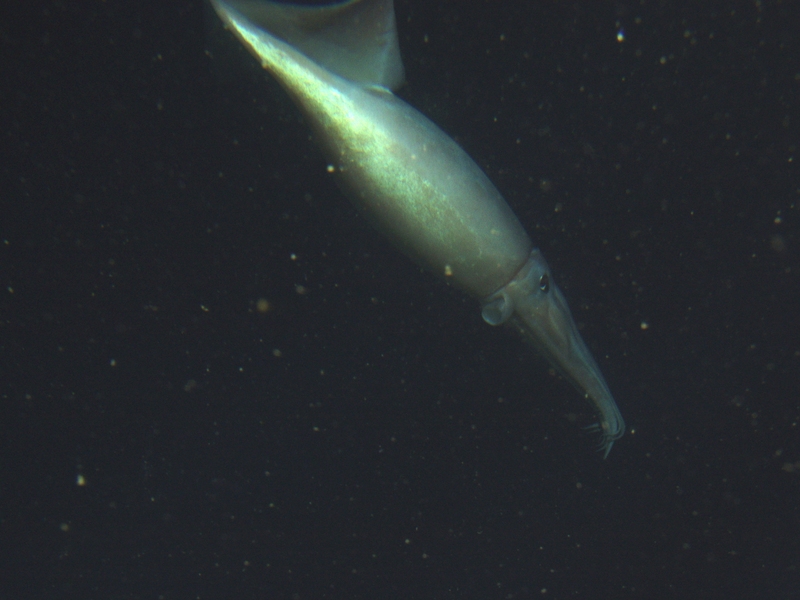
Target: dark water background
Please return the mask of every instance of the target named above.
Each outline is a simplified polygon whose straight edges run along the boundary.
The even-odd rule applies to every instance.
[[[800,8],[794,2],[475,2],[399,0],[397,14],[408,83],[400,93],[461,143],[497,184],[546,255],[630,428],[605,462],[594,450],[597,439],[580,428],[594,420],[589,405],[513,336],[483,324],[476,304],[415,267],[372,232],[336,190],[296,111],[277,86],[192,2],[9,2],[0,7],[0,152],[0,476],[0,598],[437,598],[800,598],[800,170]]]

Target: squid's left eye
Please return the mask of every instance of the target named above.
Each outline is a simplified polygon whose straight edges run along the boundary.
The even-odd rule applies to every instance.
[[[541,276],[539,283],[539,287],[542,292],[547,293],[549,290],[549,275],[546,273]]]

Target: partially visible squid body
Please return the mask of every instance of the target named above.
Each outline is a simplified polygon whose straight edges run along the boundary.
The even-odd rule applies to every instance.
[[[566,302],[547,265],[505,200],[473,160],[432,122],[392,93],[404,80],[392,0],[354,0],[330,6],[297,6],[262,0],[210,0],[224,23],[285,89],[302,112],[335,171],[342,189],[383,234],[415,261],[481,301],[483,319],[491,325],[511,324],[543,354],[597,408],[604,457],[624,432],[624,421],[599,369],[578,332]]]

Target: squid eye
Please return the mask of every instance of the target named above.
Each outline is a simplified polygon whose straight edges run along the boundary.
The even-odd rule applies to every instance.
[[[549,275],[546,273],[541,276],[539,283],[539,287],[542,292],[547,293],[549,290]]]

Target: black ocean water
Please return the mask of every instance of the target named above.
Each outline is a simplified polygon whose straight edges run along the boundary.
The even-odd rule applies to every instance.
[[[797,598],[800,587],[800,256],[800,125],[800,49],[793,29],[799,10],[790,2],[484,3],[397,1],[396,11],[408,83],[398,93],[461,143],[501,190],[547,258],[630,429],[605,461],[596,453],[590,406],[513,335],[484,325],[477,305],[395,252],[341,196],[295,107],[235,41],[209,23],[202,4],[191,2],[48,2],[4,3],[0,31],[2,153],[0,209],[0,377],[2,598]]]

